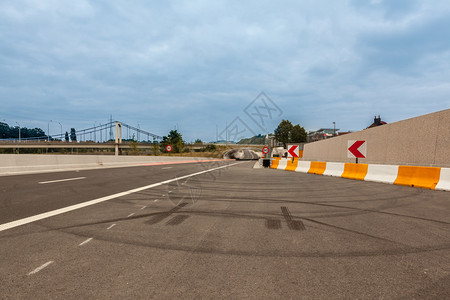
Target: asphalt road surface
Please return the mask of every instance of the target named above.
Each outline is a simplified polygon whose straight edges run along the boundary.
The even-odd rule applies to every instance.
[[[365,299],[394,298],[441,299],[450,298],[450,193],[392,185],[268,169],[252,169],[254,162],[216,162],[206,163],[124,168],[0,177],[0,299],[173,299],[177,298],[326,299]],[[59,209],[63,212],[44,219],[41,214]],[[85,207],[75,207],[84,203]]]

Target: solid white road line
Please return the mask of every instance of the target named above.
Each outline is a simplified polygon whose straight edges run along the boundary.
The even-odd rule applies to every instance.
[[[115,226],[117,225],[115,224],[110,225],[107,229],[108,230],[114,227]]]
[[[94,238],[88,238],[88,239],[79,244],[78,246],[82,246],[86,244],[92,240]]]
[[[179,180],[199,175],[220,169],[230,167],[234,165],[245,163],[246,162],[240,162],[231,164],[206,170],[171,179],[138,188],[108,196],[103,197],[85,202],[63,208],[51,211],[37,215],[14,221],[0,225],[0,232],[6,230],[19,226],[40,220],[75,210],[96,204],[114,199],[149,189],[173,182]]]
[[[79,177],[75,178],[71,178],[58,180],[49,181],[39,182],[39,184],[58,183],[56,182],[60,182],[71,181],[84,179],[87,177]]]
[[[46,263],[39,267],[27,274],[28,275],[32,275],[36,273],[37,273],[45,268],[54,262],[55,261],[50,261]]]

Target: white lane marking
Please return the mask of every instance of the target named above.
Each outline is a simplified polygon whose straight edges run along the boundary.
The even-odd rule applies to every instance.
[[[87,178],[85,177],[79,177],[75,178],[71,178],[58,180],[49,181],[39,182],[39,184],[44,184],[53,183],[69,181],[80,180]]]
[[[153,201],[156,202],[159,200],[157,199],[155,200]]]
[[[115,226],[117,225],[115,224],[110,225],[107,229],[108,230],[114,227]]]
[[[45,268],[54,262],[55,261],[50,261],[42,265],[34,270],[27,274],[28,276],[37,273]]]
[[[162,170],[174,168],[172,167],[165,167],[160,169],[162,169]]]
[[[92,240],[94,238],[88,238],[88,239],[79,244],[78,246],[82,246],[86,244]]]
[[[148,206],[144,206],[140,209],[142,210],[146,208]]]
[[[128,195],[139,192],[173,182],[179,180],[199,175],[216,170],[228,167],[239,164],[246,163],[244,162],[240,162],[231,164],[206,170],[194,173],[171,179],[145,186],[111,195],[92,200],[74,205],[51,211],[37,215],[14,221],[3,224],[0,225],[0,232],[6,230],[26,224],[47,218],[82,208]]]
[[[127,218],[128,218],[134,215],[136,213],[132,213],[128,215]]]

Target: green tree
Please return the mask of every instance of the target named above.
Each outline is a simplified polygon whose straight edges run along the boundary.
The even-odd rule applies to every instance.
[[[194,144],[203,144],[202,140],[200,139],[196,139],[194,142]]]
[[[283,145],[285,148],[287,143],[299,143],[306,142],[307,136],[305,129],[298,124],[294,126],[290,121],[286,120],[282,120],[274,132],[275,136],[275,139],[279,142],[283,143]]]
[[[70,133],[70,139],[72,142],[76,142],[77,140],[76,132],[75,128],[71,128]]]
[[[69,135],[67,131],[65,133],[65,141],[68,142],[69,142]]]
[[[160,145],[161,145],[161,152],[163,152],[168,153],[165,149],[167,145],[171,145],[172,147],[172,152],[175,153],[180,153],[183,151],[184,145],[185,144],[182,138],[182,135],[176,130],[171,130],[168,135],[169,136],[163,136],[163,139]]]
[[[294,126],[291,132],[291,138],[290,142],[295,143],[303,143],[307,141],[307,134],[304,128],[298,124]]]
[[[10,133],[9,135],[10,128],[7,123],[0,122],[0,137],[1,139],[5,139],[9,138]]]
[[[287,120],[282,120],[274,132],[275,136],[275,139],[279,142],[283,143],[283,146],[286,147],[286,144],[290,142],[291,140],[291,131],[293,130],[293,126],[291,122]]]

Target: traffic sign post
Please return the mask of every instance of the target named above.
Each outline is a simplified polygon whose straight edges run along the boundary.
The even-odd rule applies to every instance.
[[[263,163],[263,167],[267,168],[270,167],[270,163],[271,161],[269,156],[268,158],[268,155],[270,151],[269,147],[265,146],[264,146],[262,150],[262,152],[264,155]]]
[[[367,143],[366,141],[358,140],[348,140],[348,149],[347,154],[348,158],[356,158],[356,163],[358,163],[358,158],[366,158],[367,152]]]

